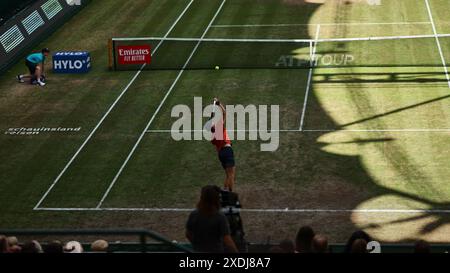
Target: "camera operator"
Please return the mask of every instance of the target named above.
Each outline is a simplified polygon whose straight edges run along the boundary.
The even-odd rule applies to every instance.
[[[230,234],[230,227],[227,218],[221,210],[221,202],[220,193],[215,186],[209,185],[202,188],[200,200],[197,205],[197,209],[190,213],[186,226],[186,236],[191,243],[195,252],[239,252]]]

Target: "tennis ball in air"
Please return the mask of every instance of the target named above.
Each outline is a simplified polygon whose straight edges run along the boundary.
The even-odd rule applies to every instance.
[[[219,66],[215,66],[215,70],[219,70],[221,68]]]

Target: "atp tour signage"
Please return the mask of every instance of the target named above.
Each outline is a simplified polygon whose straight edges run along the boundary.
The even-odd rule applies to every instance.
[[[119,46],[117,50],[118,61],[120,65],[127,65],[146,64],[150,64],[151,62],[151,47],[148,45],[137,45],[135,46]]]
[[[89,52],[56,52],[53,56],[53,72],[61,74],[74,74],[89,73],[91,66],[91,60]]]

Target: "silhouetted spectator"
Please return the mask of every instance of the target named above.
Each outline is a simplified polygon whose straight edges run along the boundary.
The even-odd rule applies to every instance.
[[[64,247],[64,252],[67,253],[83,253],[83,248],[81,244],[79,242],[75,241],[71,241],[67,243],[66,244]]]
[[[22,252],[22,248],[18,245],[17,245],[10,247],[9,250],[10,253],[20,253]]]
[[[8,236],[10,237],[6,237],[6,239],[8,246],[8,253],[21,253],[22,251],[22,249],[19,244],[17,237],[13,236]]]
[[[9,248],[8,241],[6,237],[2,235],[0,235],[0,253],[9,253]]]
[[[328,240],[326,236],[322,235],[315,235],[312,242],[312,249],[314,253],[328,253]]]
[[[429,253],[431,252],[429,243],[423,240],[420,240],[416,242],[414,248],[414,253]]]
[[[43,253],[42,247],[41,246],[39,242],[35,240],[28,242],[23,245],[22,248],[22,253]]]
[[[352,246],[355,240],[356,241],[358,239],[362,239],[366,241],[366,245],[369,242],[373,241],[371,237],[365,232],[361,230],[357,231],[355,231],[351,236],[347,242],[344,252],[347,253],[351,253]]]
[[[103,240],[95,240],[91,245],[91,251],[96,252],[107,252],[108,250],[109,245],[107,241]]]
[[[280,242],[279,246],[283,253],[295,253],[295,245],[292,240],[286,239]]]
[[[220,193],[217,187],[209,185],[202,188],[200,200],[197,205],[197,209],[190,213],[186,226],[186,236],[192,244],[195,251],[200,252],[224,252],[227,250],[233,252],[238,252],[237,248],[230,235],[230,229],[228,221],[225,215],[220,211],[221,207],[220,200]]]
[[[50,253],[57,254],[64,253],[63,248],[63,246],[61,242],[59,241],[54,241],[48,244],[44,247],[44,252],[46,253]]]
[[[7,237],[8,244],[9,248],[9,252],[12,253],[20,253],[21,251],[21,246],[20,248],[19,243],[17,237],[13,236],[9,236],[11,237]]]
[[[357,239],[353,242],[350,253],[367,253],[367,241],[363,239]]]
[[[304,226],[299,229],[299,230],[296,237],[296,252],[299,253],[311,253],[312,251],[312,240],[315,235],[315,234],[312,228],[308,226]]]

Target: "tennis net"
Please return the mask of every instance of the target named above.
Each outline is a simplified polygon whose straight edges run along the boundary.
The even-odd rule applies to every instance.
[[[256,68],[271,69],[292,69],[318,67],[403,67],[407,66],[420,67],[437,67],[450,66],[450,34],[439,34],[441,35],[395,36],[331,39],[218,39],[142,37],[144,38],[114,38],[110,40],[109,48],[110,58],[110,68],[117,70],[134,70],[145,69],[154,70],[211,69],[218,67],[222,69],[252,69]],[[442,59],[437,48],[436,39],[442,44],[446,58]]]

